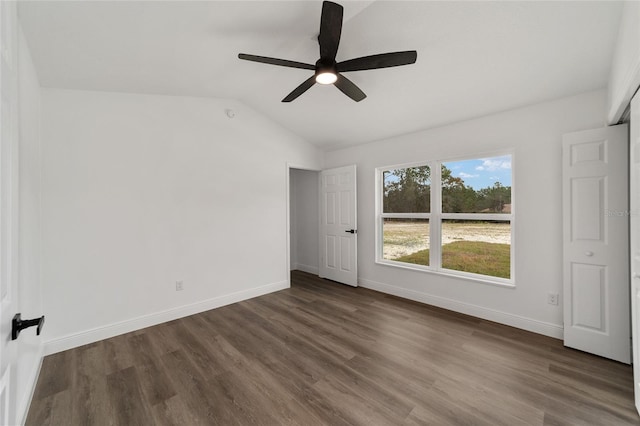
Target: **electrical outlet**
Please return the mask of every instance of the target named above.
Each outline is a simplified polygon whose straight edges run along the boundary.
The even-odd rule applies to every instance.
[[[557,293],[548,293],[548,304],[553,305],[558,305],[559,303],[559,294]]]
[[[184,284],[182,280],[178,280],[177,282],[176,280],[176,291],[182,291],[183,289],[183,284]]]

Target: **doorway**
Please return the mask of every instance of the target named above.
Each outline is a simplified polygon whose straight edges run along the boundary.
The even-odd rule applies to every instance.
[[[289,174],[289,270],[301,270],[315,275],[319,275],[319,171],[289,167]]]

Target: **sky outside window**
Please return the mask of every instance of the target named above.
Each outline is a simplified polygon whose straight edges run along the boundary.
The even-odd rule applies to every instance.
[[[511,155],[504,155],[495,157],[467,160],[448,162],[443,163],[451,172],[452,176],[462,179],[465,185],[477,190],[489,187],[493,187],[497,181],[503,186],[511,186],[512,182],[511,171],[512,166],[511,161]]]

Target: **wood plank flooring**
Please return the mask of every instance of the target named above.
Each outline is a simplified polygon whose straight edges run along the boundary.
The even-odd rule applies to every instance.
[[[426,425],[639,425],[640,421],[633,405],[632,367],[563,347],[558,340],[360,288],[351,288],[294,270],[289,289],[45,357],[26,425]]]

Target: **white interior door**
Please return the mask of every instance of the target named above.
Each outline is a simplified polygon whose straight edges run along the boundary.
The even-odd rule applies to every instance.
[[[357,286],[357,221],[356,166],[352,165],[333,169],[325,170],[320,173],[320,197],[319,276],[353,286]]]
[[[568,134],[563,136],[563,268],[564,345],[625,363],[630,363],[629,260],[628,251],[629,212],[628,191],[628,125],[610,127]]]
[[[636,94],[632,100],[631,104],[630,127],[630,243],[632,280],[631,285],[631,304],[633,361],[635,406],[640,414],[640,94]]]
[[[15,382],[14,363],[17,349],[15,343],[11,343],[11,328],[13,315],[17,312],[18,302],[16,268],[17,239],[16,225],[17,191],[15,191],[17,179],[17,92],[16,17],[15,2],[1,1],[0,6],[0,425],[16,424],[16,406],[14,386]]]

